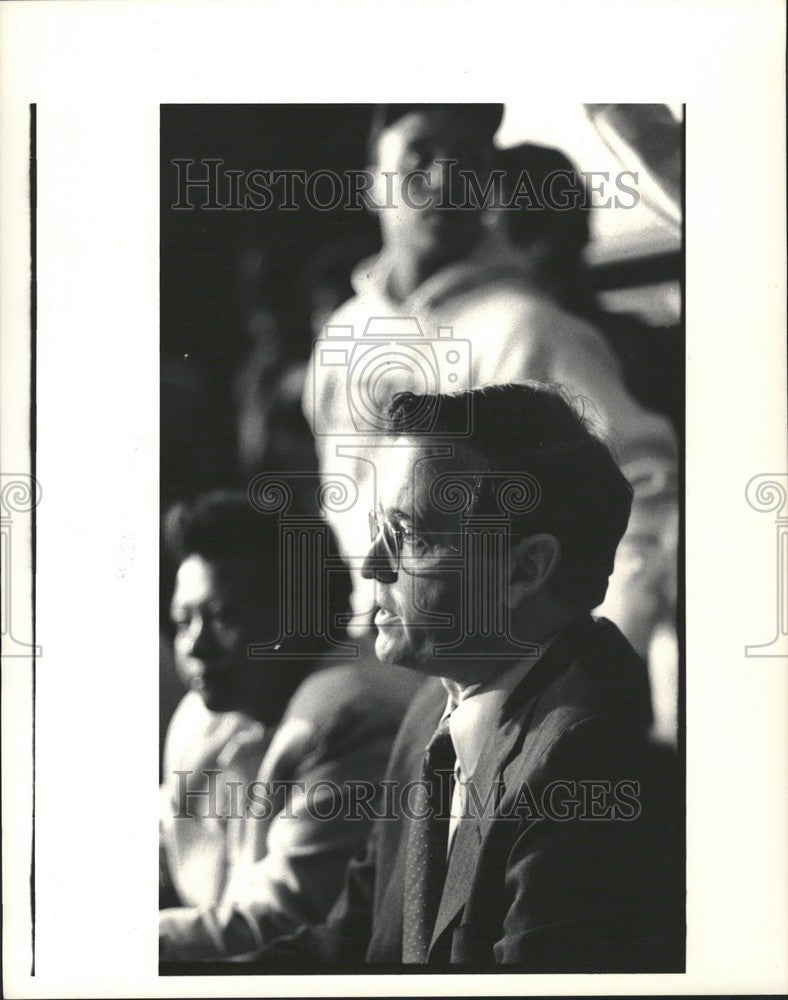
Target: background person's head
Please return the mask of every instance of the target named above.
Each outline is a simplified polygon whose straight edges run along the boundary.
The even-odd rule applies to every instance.
[[[429,397],[400,392],[388,409],[393,443],[380,488],[379,532],[367,558],[363,575],[375,578],[378,604],[376,651],[380,659],[469,682],[468,666],[433,656],[435,647],[466,639],[466,648],[473,645],[474,635],[461,635],[468,597],[478,583],[468,578],[468,519],[507,516],[510,531],[502,594],[495,595],[510,611],[510,636],[519,641],[541,641],[570,621],[593,609],[603,601],[617,548],[628,521],[633,491],[606,447],[591,431],[582,416],[557,388],[531,382]],[[479,651],[492,661],[508,637],[481,640]],[[451,457],[430,457],[431,446],[450,443]],[[471,433],[463,436],[470,407]],[[481,660],[471,668],[485,670]]]
[[[276,722],[303,674],[303,668],[291,662],[249,658],[249,644],[272,642],[278,635],[279,581],[278,531],[241,494],[219,491],[200,496],[191,504],[180,503],[171,508],[165,520],[165,541],[178,566],[170,612],[175,627],[174,650],[176,668],[183,682],[200,695],[211,711],[240,711],[266,722]]]
[[[507,204],[516,196],[519,207],[501,209],[496,214],[496,221],[505,231],[510,241],[527,256],[534,282],[568,307],[573,307],[579,295],[583,300],[587,297],[583,254],[590,237],[590,194],[585,178],[567,156],[558,149],[533,143],[524,143],[517,146],[496,151],[495,169],[504,171],[502,179],[503,204]]]
[[[400,105],[377,105],[373,117],[369,139],[370,168],[376,176],[374,200],[377,205],[390,203],[397,207],[378,209],[384,245],[416,260],[425,272],[462,258],[483,235],[482,211],[478,209],[437,208],[443,202],[448,205],[448,193],[443,192],[451,171],[439,161],[457,160],[454,170],[474,171],[482,183],[493,166],[493,137],[502,119],[503,106],[499,104],[430,104]],[[411,205],[401,196],[404,178],[417,170],[423,175],[414,175],[407,188]],[[462,202],[463,189],[457,188],[457,201]]]

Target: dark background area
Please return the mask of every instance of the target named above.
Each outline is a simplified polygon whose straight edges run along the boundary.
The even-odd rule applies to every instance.
[[[178,176],[173,159],[223,159],[225,168],[243,170],[346,170],[366,167],[366,142],[370,105],[166,105],[161,108],[161,258],[160,276],[162,383],[161,438],[162,505],[205,489],[235,483],[231,379],[251,345],[244,322],[256,299],[275,314],[289,358],[307,358],[313,341],[301,283],[304,272],[325,248],[342,241],[359,247],[359,258],[379,246],[376,221],[365,211],[316,211],[301,198],[298,210],[173,210],[178,197]],[[200,177],[206,171],[199,162],[189,169]],[[204,195],[196,190],[190,199],[199,205]]]
[[[292,363],[309,359],[313,337],[310,321],[309,279],[316,266],[326,268],[338,255],[340,273],[349,272],[352,263],[379,249],[378,223],[364,210],[318,211],[300,196],[298,210],[205,210],[206,194],[196,189],[189,193],[195,210],[172,209],[178,200],[178,172],[172,160],[194,160],[189,176],[205,177],[204,159],[221,159],[226,170],[336,170],[362,169],[367,165],[366,150],[370,105],[162,105],[160,123],[160,350],[161,372],[160,447],[160,503],[162,514],[176,502],[215,488],[246,489],[251,476],[238,459],[236,380],[255,349],[254,317],[273,317],[281,357],[273,368],[275,377]],[[162,543],[160,586],[161,657],[160,728],[162,736],[183,690],[172,666],[169,608],[176,566]],[[278,432],[285,450],[293,439],[289,461],[310,469],[308,430],[292,402],[279,412]],[[337,588],[337,611],[347,608],[347,589]],[[352,294],[348,283],[342,298]]]

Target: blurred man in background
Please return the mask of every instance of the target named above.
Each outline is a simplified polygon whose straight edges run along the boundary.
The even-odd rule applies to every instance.
[[[369,661],[317,670],[315,660],[295,656],[286,648],[279,657],[251,658],[249,647],[276,639],[279,627],[279,537],[277,528],[253,509],[245,496],[222,492],[202,496],[190,506],[178,505],[167,518],[167,539],[179,563],[171,609],[175,629],[174,658],[179,675],[189,690],[175,712],[166,736],[160,822],[160,955],[168,960],[200,960],[233,957],[257,947],[270,936],[324,916],[340,889],[344,863],[366,839],[369,819],[363,814],[345,821],[348,781],[376,782],[382,777],[391,742],[418,679],[407,671],[386,674]],[[341,797],[343,808],[333,815],[334,795]]]

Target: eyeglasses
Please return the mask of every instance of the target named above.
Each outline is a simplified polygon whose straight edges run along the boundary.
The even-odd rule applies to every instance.
[[[368,513],[370,536],[370,540],[374,545],[380,538],[387,556],[392,564],[394,572],[398,572],[402,563],[403,551],[407,541],[413,550],[409,555],[415,560],[425,559],[434,550],[434,546],[429,544],[420,537],[392,524],[383,514],[372,510]],[[446,544],[442,546],[459,554],[460,550],[456,546]]]
[[[368,515],[370,536],[370,541],[374,543],[381,538],[386,553],[392,562],[395,573],[400,569],[404,537],[403,530],[392,525],[390,521],[384,517],[379,518],[375,510],[370,510]]]

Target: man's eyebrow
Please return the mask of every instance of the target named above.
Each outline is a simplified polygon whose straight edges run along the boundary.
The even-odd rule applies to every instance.
[[[389,508],[386,515],[390,518],[395,518],[400,521],[407,521],[413,523],[413,516],[399,508]]]

